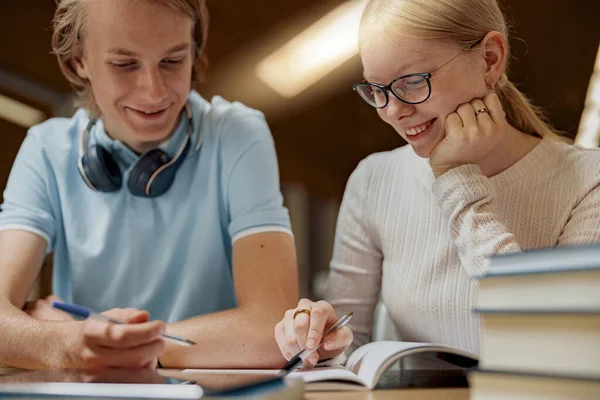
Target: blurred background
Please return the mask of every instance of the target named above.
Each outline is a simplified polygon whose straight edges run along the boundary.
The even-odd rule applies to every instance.
[[[290,210],[299,258],[301,297],[322,298],[326,273],[332,250],[337,213],[347,179],[359,161],[371,153],[390,150],[406,144],[388,125],[352,91],[352,84],[361,81],[362,69],[356,51],[356,31],[363,0],[208,0],[211,17],[208,51],[210,63],[207,80],[196,88],[206,99],[218,94],[230,101],[240,101],[265,113],[275,139],[279,159],[281,182],[286,204]],[[600,132],[600,0],[500,0],[512,28],[512,54],[510,78],[539,106],[545,109],[552,124],[566,135],[589,147],[598,147]],[[51,23],[55,8],[55,0],[0,0],[0,193],[4,190],[13,160],[29,127],[53,116],[72,116],[73,109],[69,86],[62,76],[51,50]],[[48,257],[34,296],[49,294],[51,261]]]

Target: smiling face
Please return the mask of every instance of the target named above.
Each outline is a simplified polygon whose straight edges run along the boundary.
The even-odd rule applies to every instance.
[[[191,77],[194,49],[193,36],[193,20],[186,15],[154,2],[131,0],[89,0],[88,4],[83,53],[74,62],[78,75],[90,82],[93,94],[108,134],[113,138],[122,141],[135,151],[141,152],[168,139],[175,129],[191,88]]]
[[[360,53],[364,69],[364,76],[367,81],[386,85],[398,77],[414,73],[423,73],[432,72],[431,83],[431,97],[421,104],[407,104],[399,100],[388,91],[389,101],[387,106],[377,111],[382,120],[391,125],[402,138],[406,140],[420,157],[428,158],[432,150],[445,137],[444,128],[446,116],[455,111],[460,104],[468,102],[475,98],[485,96],[488,90],[485,83],[486,61],[478,47],[464,52],[447,64],[443,65],[464,49],[441,42],[422,40],[405,37],[396,38],[393,42],[382,37],[377,39],[364,42],[361,46]]]

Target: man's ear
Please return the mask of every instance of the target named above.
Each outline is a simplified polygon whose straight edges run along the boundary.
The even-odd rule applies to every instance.
[[[71,64],[74,70],[80,78],[85,80],[89,80],[89,75],[87,65],[84,59],[84,53],[83,49],[81,45],[76,45],[73,51],[73,55],[71,60]]]
[[[496,31],[491,31],[483,38],[481,45],[482,52],[485,62],[485,73],[484,77],[488,87],[492,87],[500,78],[505,69],[507,58],[507,43],[505,37],[500,33]]]

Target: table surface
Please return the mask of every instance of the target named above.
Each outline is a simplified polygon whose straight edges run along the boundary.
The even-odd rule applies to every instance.
[[[303,398],[307,400],[389,400],[393,399],[410,400],[469,400],[469,391],[465,371],[458,370],[452,371],[439,371],[407,370],[403,371],[393,370],[388,370],[381,377],[376,390],[312,392],[306,391]],[[184,379],[191,379],[189,375],[180,375],[178,370],[164,370],[162,375]]]
[[[410,389],[397,389],[379,390],[356,392],[307,392],[303,395],[305,400],[390,400],[394,399],[409,400],[469,400],[469,389],[448,388],[430,389],[424,389],[412,388]]]
[[[393,399],[412,400],[469,400],[469,389],[458,387],[435,388],[413,387],[400,389],[394,388],[385,388],[368,391],[321,392],[305,392],[304,397],[305,400],[389,400]],[[0,367],[0,375],[4,375],[19,371]],[[394,381],[393,376],[387,376],[388,386],[390,381]],[[174,376],[172,373],[177,371],[170,370],[168,376]]]

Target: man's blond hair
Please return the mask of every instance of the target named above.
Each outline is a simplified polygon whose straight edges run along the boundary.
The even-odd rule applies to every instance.
[[[54,30],[52,40],[53,51],[57,58],[61,70],[74,89],[77,96],[78,105],[84,107],[94,116],[98,116],[98,110],[89,81],[80,77],[76,72],[73,60],[77,50],[82,48],[82,43],[85,33],[87,13],[87,0],[57,0],[57,9],[53,20]],[[158,3],[189,16],[194,20],[193,38],[195,43],[195,60],[192,72],[192,84],[205,79],[205,72],[208,65],[206,50],[209,22],[209,15],[205,0],[144,0]]]

